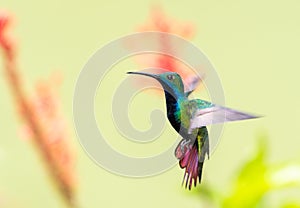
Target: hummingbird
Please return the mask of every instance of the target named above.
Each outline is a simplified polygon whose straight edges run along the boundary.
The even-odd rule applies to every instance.
[[[215,104],[201,99],[190,99],[188,98],[194,89],[192,88],[187,91],[185,91],[182,79],[181,79],[180,75],[174,72],[167,72],[159,74],[154,74],[142,72],[127,72],[127,74],[132,74],[141,75],[153,78],[161,84],[165,96],[167,117],[171,125],[182,138],[175,150],[175,155],[179,162],[180,167],[185,170],[182,185],[185,181],[185,187],[191,189],[193,183],[196,188],[197,182],[201,183],[202,173],[204,161],[206,156],[209,160],[209,137],[207,127],[208,125],[233,121],[258,118],[257,116],[242,112]]]

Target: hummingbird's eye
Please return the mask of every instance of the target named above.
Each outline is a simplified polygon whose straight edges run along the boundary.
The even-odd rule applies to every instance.
[[[167,78],[170,80],[174,80],[175,78],[175,76],[173,75],[167,75]]]

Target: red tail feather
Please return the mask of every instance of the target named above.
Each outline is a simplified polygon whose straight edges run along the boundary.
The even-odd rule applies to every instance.
[[[183,180],[183,184],[185,180],[185,186],[186,188],[188,184],[189,189],[191,189],[193,180],[194,180],[194,186],[198,185],[197,184],[197,179],[199,176],[199,183],[201,182],[201,178],[202,172],[203,162],[199,162],[198,151],[199,151],[198,148],[197,142],[195,142],[195,144],[189,149],[185,152],[184,156],[180,159],[179,163],[180,167],[184,169],[185,167],[185,172]]]

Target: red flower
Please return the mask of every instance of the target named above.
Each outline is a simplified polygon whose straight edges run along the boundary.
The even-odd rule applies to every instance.
[[[139,32],[151,31],[155,31],[169,33],[177,35],[187,39],[191,39],[194,36],[195,32],[194,26],[190,23],[185,22],[181,22],[173,18],[166,16],[163,12],[159,7],[154,7],[150,15],[150,18],[144,24],[137,28]],[[162,70],[157,70],[156,73],[161,73],[166,71],[170,71],[178,73],[182,77],[183,81],[187,88],[195,82],[197,76],[199,79],[199,76],[194,71],[182,62],[174,58],[167,55],[159,54],[144,54],[137,56],[136,60],[142,67],[147,68],[151,67],[155,68],[164,69]],[[157,41],[160,46],[164,51],[181,50],[180,48],[174,48],[171,41],[165,36]]]
[[[8,58],[12,58],[13,54],[13,46],[12,42],[8,37],[7,33],[9,25],[11,24],[12,18],[8,13],[4,11],[0,11],[0,46],[4,49],[5,53],[6,54]]]
[[[15,99],[17,106],[22,118],[26,124],[25,131],[27,136],[31,137],[33,142],[39,151],[48,169],[49,173],[53,178],[62,195],[70,207],[75,207],[74,194],[75,182],[74,159],[74,155],[70,146],[69,137],[63,115],[60,109],[59,100],[53,89],[55,85],[52,85],[46,82],[42,82],[38,83],[36,96],[33,99],[29,98],[24,88],[23,77],[18,68],[15,53],[14,54],[15,48],[7,32],[8,27],[11,22],[11,16],[4,12],[0,12],[0,49],[2,49],[4,57],[4,67],[6,78],[12,94]]]
[[[36,89],[36,93],[33,98],[30,99],[30,105],[33,112],[39,121],[39,128],[43,131],[44,135],[43,137],[39,138],[44,145],[45,149],[48,153],[51,161],[46,161],[53,163],[56,171],[63,185],[64,189],[68,189],[67,193],[71,194],[73,188],[76,182],[75,181],[74,171],[75,159],[73,151],[69,139],[70,136],[67,130],[68,128],[65,119],[61,110],[60,100],[56,90],[55,89],[57,86],[57,77],[52,77],[48,82],[47,80],[38,82]],[[25,125],[26,135],[21,135],[30,138],[35,138],[34,132],[31,126],[27,122]]]
[[[145,31],[156,31],[170,33],[178,35],[185,38],[190,39],[194,36],[195,32],[194,26],[190,23],[186,22],[181,22],[173,18],[169,17],[165,15],[161,8],[156,6],[151,11],[149,20],[146,21],[146,23],[139,27],[138,26],[138,31],[142,32]]]

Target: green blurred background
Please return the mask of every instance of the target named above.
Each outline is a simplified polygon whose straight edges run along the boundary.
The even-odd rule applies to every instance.
[[[196,35],[192,42],[206,54],[214,65],[221,79],[225,93],[227,106],[261,114],[266,116],[258,120],[226,124],[222,138],[210,160],[206,162],[204,169],[203,183],[225,192],[240,166],[254,154],[258,135],[268,135],[269,162],[299,162],[299,149],[300,143],[298,130],[300,121],[299,67],[300,27],[300,2],[295,0],[279,1],[201,1],[182,1],[176,0],[154,1],[69,1],[32,1],[5,0],[0,3],[1,7],[13,13],[15,18],[13,33],[18,42],[20,67],[29,87],[33,83],[41,78],[48,77],[53,71],[58,70],[63,74],[64,80],[60,91],[64,112],[69,122],[77,154],[78,188],[77,193],[81,207],[199,207],[199,198],[180,186],[184,171],[177,166],[162,174],[152,177],[137,179],[118,176],[110,173],[99,167],[90,160],[79,144],[73,130],[72,115],[72,96],[77,77],[90,56],[99,48],[110,41],[134,31],[149,18],[149,11],[153,5],[161,5],[167,15],[182,21],[192,22],[196,29]],[[16,115],[15,109],[5,78],[1,75],[0,90],[0,122],[1,126],[0,165],[0,196],[5,202],[5,207],[65,207],[49,179],[39,155],[31,143],[20,139],[20,120]],[[111,142],[115,148],[132,155],[144,156],[158,153],[172,143],[165,138],[172,138],[173,130],[167,124],[166,135],[149,146],[143,147],[137,151],[136,145],[123,143],[113,128],[112,123],[108,122],[105,128],[112,138]],[[145,111],[136,113],[131,108],[130,114],[133,124],[142,129],[149,128],[149,112],[154,107],[165,108],[161,97],[148,93],[137,96],[134,106],[146,101]],[[124,72],[139,67],[126,59],[118,68],[124,69],[118,71],[114,70],[108,75],[114,83],[120,81],[125,77]],[[104,83],[104,88],[113,87],[109,83]],[[95,110],[100,121],[99,109]],[[97,95],[96,103],[100,101]]]

